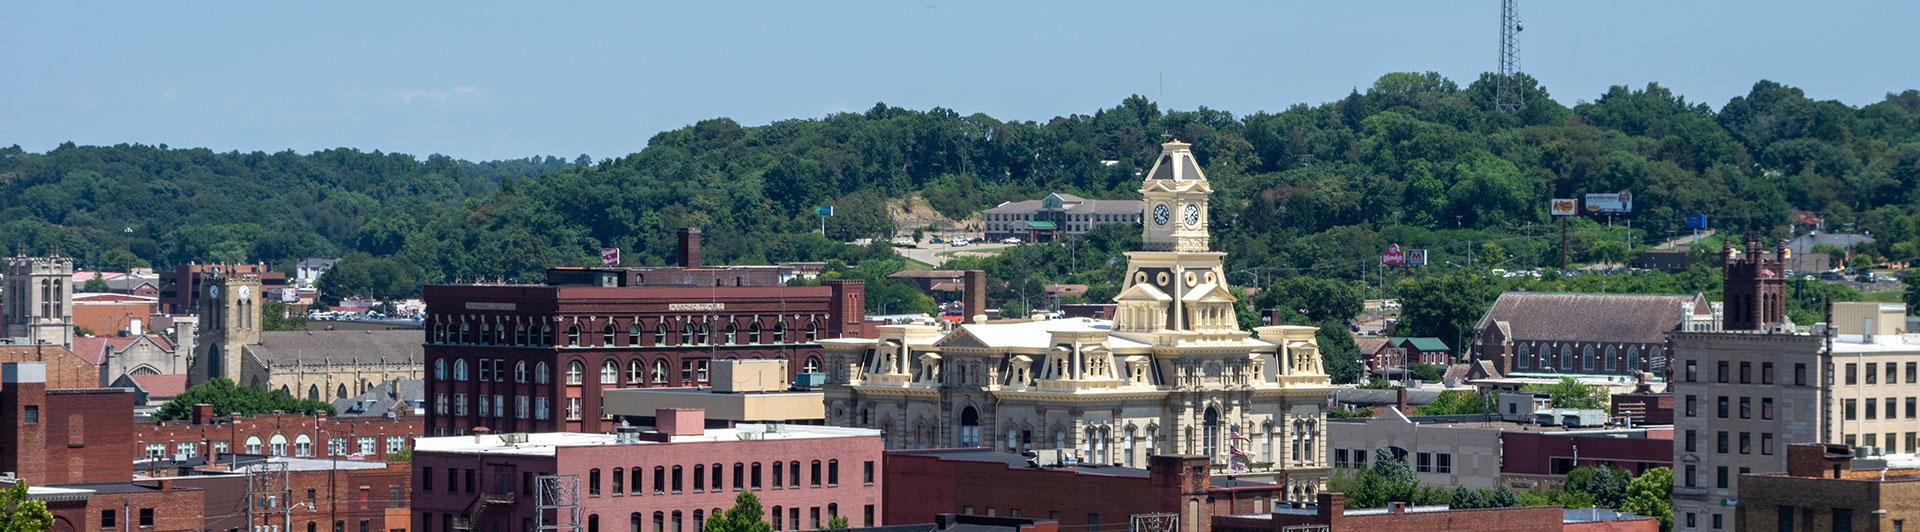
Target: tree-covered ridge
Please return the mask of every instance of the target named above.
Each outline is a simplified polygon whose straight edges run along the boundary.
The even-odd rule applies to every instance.
[[[547,266],[596,264],[595,248],[620,246],[631,264],[663,264],[671,257],[675,227],[707,227],[707,263],[866,259],[868,251],[834,243],[890,233],[889,201],[914,194],[952,218],[999,203],[1058,190],[1090,197],[1136,197],[1139,178],[1167,138],[1190,141],[1215,187],[1211,226],[1232,270],[1250,270],[1271,280],[1293,274],[1356,281],[1374,273],[1377,253],[1389,243],[1432,250],[1432,262],[1523,267],[1557,264],[1559,238],[1548,237],[1547,198],[1626,190],[1636,193],[1632,232],[1584,217],[1576,221],[1569,253],[1576,262],[1605,259],[1680,233],[1684,214],[1708,213],[1715,229],[1776,234],[1799,211],[1825,215],[1829,226],[1871,231],[1880,240],[1861,251],[1898,260],[1917,249],[1915,208],[1920,181],[1920,92],[1908,90],[1863,107],[1809,99],[1800,90],[1766,80],[1716,110],[1660,87],[1614,88],[1590,102],[1562,105],[1532,79],[1523,79],[1525,106],[1515,114],[1492,112],[1490,75],[1462,87],[1434,73],[1391,73],[1337,101],[1241,116],[1208,108],[1169,112],[1137,95],[1112,108],[1040,121],[1009,121],[937,108],[919,112],[880,104],[867,111],[744,127],[725,117],[658,134],[639,152],[591,166],[570,166],[552,159],[487,171],[475,163],[339,150],[311,154],[226,154],[129,146],[59,149],[42,156],[11,151],[0,161],[2,236],[31,245],[54,240],[110,257],[124,219],[139,220],[133,253],[158,264],[195,260],[267,260],[358,251],[400,262],[426,283],[472,274],[528,279]],[[1062,248],[1060,257],[1011,267],[1058,281],[1076,273],[1103,276],[1104,257]],[[816,235],[815,205],[837,206],[826,240]],[[1124,250],[1122,235],[1092,238],[1101,253]],[[1017,287],[994,291],[997,304]]]
[[[496,191],[499,181],[542,175],[588,161],[543,157],[475,163],[434,155],[421,160],[409,155],[337,149],[301,154],[289,151],[239,153],[140,145],[78,146],[68,143],[44,154],[27,153],[17,146],[0,148],[0,241],[40,254],[56,244],[63,253],[78,258],[82,267],[118,270],[130,264],[164,266],[192,261],[267,262],[278,266],[309,257],[339,256],[345,252],[383,244],[361,236],[367,220],[405,213],[433,213],[460,207],[462,201]]]

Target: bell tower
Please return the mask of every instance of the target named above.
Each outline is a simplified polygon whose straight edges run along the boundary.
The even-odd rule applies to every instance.
[[[211,276],[199,283],[204,291],[199,298],[200,318],[203,322],[202,337],[189,364],[189,386],[197,385],[213,378],[227,378],[242,386],[251,384],[242,380],[243,369],[241,363],[243,346],[260,344],[263,313],[261,307],[260,281],[253,277],[235,277]]]
[[[1209,218],[1208,199],[1212,190],[1190,149],[1190,144],[1176,141],[1163,144],[1163,151],[1145,179],[1141,192],[1144,198],[1145,220],[1143,231],[1144,251],[1206,252],[1209,248],[1207,222]]]

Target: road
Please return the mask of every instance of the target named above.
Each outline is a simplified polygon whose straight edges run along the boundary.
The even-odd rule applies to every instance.
[[[984,243],[972,243],[965,246],[953,247],[944,243],[932,244],[924,244],[911,248],[896,248],[896,252],[910,259],[932,265],[936,267],[940,266],[948,257],[938,255],[951,251],[956,252],[951,255],[983,255],[991,253],[977,253],[1006,247],[1010,244]]]

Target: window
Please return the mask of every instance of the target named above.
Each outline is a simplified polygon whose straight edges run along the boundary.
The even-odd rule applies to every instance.
[[[1747,397],[1739,397],[1739,415],[1740,419],[1751,419],[1751,398]]]
[[[534,397],[534,419],[542,420],[549,419],[550,415],[549,398],[544,396]]]
[[[838,459],[828,461],[828,480],[827,482],[829,487],[837,487],[839,483],[839,474]]]
[[[1727,419],[1729,416],[1730,407],[1729,409],[1730,402],[1728,396],[1719,396],[1717,399],[1717,417],[1721,419]]]
[[[570,325],[567,331],[568,346],[580,346],[580,328],[576,325]]]
[[[247,454],[260,454],[262,442],[258,437],[249,436],[245,442],[245,449]]]
[[[1773,455],[1773,433],[1761,433],[1760,455]]]
[[[678,494],[683,492],[682,476],[682,467],[677,465],[672,467],[671,488],[672,493]]]
[[[1729,487],[1729,469],[1725,466],[1718,466],[1716,470],[1716,487],[1719,489],[1725,489]]]
[[[1684,402],[1684,415],[1688,417],[1697,417],[1697,397],[1692,395],[1686,395]]]
[[[603,363],[603,365],[600,376],[600,383],[605,384],[614,384],[618,382],[618,367],[616,361],[608,360]]]
[[[1761,368],[1761,374],[1762,384],[1774,384],[1774,366],[1772,362],[1763,362]]]
[[[145,445],[145,458],[160,458],[165,456],[166,452],[166,444],[162,443],[150,443]]]
[[[1845,384],[1849,385],[1853,385],[1857,384],[1857,365],[1854,363],[1847,363],[1845,366]]]
[[[667,485],[664,466],[657,466],[654,468],[653,483],[653,493],[657,495],[664,494]]]
[[[813,488],[817,488],[821,487],[823,464],[817,460],[811,462],[809,473],[809,487]]]
[[[1697,382],[1697,365],[1695,360],[1688,360],[1684,362],[1684,370],[1683,377],[1686,382]]]
[[[1717,364],[1716,382],[1722,383],[1726,383],[1730,382],[1730,363],[1727,361],[1718,361]]]
[[[1339,469],[1344,469],[1349,467],[1349,451],[1346,449],[1336,449],[1334,452],[1334,468]]]
[[[1889,362],[1885,364],[1885,384],[1899,384],[1898,371],[1898,364],[1893,362]],[[1909,380],[1908,384],[1913,384],[1915,383]]]
[[[1697,473],[1695,465],[1685,465],[1684,485],[1687,487],[1696,487],[1696,473]],[[1687,514],[1690,516],[1693,514]]]
[[[1793,522],[1794,516],[1794,506],[1777,506],[1777,529],[1782,532],[1796,532]]]
[[[1739,374],[1741,384],[1750,384],[1752,381],[1752,367],[1751,362],[1743,361],[1739,365],[1740,376]]]
[[[756,462],[751,465],[751,476],[749,477],[750,489],[757,490],[761,489],[762,467],[762,463]]]
[[[468,365],[464,359],[460,359],[455,361],[453,365],[453,380],[458,381],[464,381],[468,380]]]
[[[1418,473],[1432,473],[1430,453],[1424,452],[1419,452],[1417,455],[1417,463],[1415,471]]]
[[[138,513],[138,526],[145,528],[150,528],[154,526],[154,509],[150,508],[141,508]]]
[[[422,491],[427,492],[431,492],[433,489],[433,468],[429,467],[422,467]]]
[[[571,361],[567,368],[566,379],[566,383],[572,385],[577,385],[582,383],[582,377],[584,370],[582,363],[578,361]]]
[[[1729,433],[1725,431],[1721,431],[1717,433],[1717,438],[1716,453],[1725,454],[1729,453],[1730,446]]]
[[[447,367],[445,359],[436,359],[434,362],[434,376],[436,380],[441,380],[443,381],[447,379]]]
[[[1695,430],[1689,429],[1684,432],[1684,450],[1687,452],[1696,452],[1696,439],[1697,435]]]
[[[706,487],[705,482],[706,475],[705,466],[701,464],[696,464],[693,469],[692,484],[693,492],[698,493],[704,492]]]
[[[784,469],[781,463],[775,462],[777,463],[772,464],[772,477],[771,481],[772,489],[778,490],[784,487],[783,477],[784,473]]]
[[[1844,420],[1856,420],[1856,399],[1845,399],[1843,402]]]
[[[642,469],[639,467],[633,467],[629,472],[628,494],[636,496],[642,494]]]
[[[478,371],[478,380],[482,382],[490,381],[492,377],[491,365],[488,359],[481,359],[477,361]]]
[[[1907,419],[1915,419],[1916,417],[1920,417],[1920,404],[1917,404],[1917,399],[1920,399],[1915,397],[1907,397],[1905,403],[1906,405],[1905,410]]]
[[[1750,432],[1741,432],[1739,435],[1739,452],[1744,455],[1752,453]]]
[[[577,420],[581,419],[581,398],[575,397],[569,397],[567,400],[566,410],[567,419],[572,420]]]
[[[1807,384],[1806,365],[1803,363],[1796,363],[1794,372],[1795,378],[1795,385],[1803,386]]]
[[[733,466],[733,491],[739,491],[745,488],[745,467],[743,463],[736,462]]]
[[[524,419],[528,418],[530,409],[529,404],[529,397],[522,395],[515,397],[515,418],[520,419]]]
[[[1920,383],[1920,362],[1907,362],[1905,368],[1906,382],[1910,384]]]
[[[711,483],[710,487],[711,491],[720,491],[723,486],[723,465],[717,463],[711,465],[710,471],[711,473]]]
[[[329,456],[343,456],[347,454],[348,437],[329,437],[328,448]]]
[[[1720,514],[1713,514],[1712,517],[1713,524],[1713,528],[1717,530],[1722,528],[1723,520],[1723,516]]]
[[[100,528],[105,529],[110,529],[117,528],[116,515],[114,510],[101,510]]]
[[[645,370],[644,365],[641,360],[637,359],[629,360],[627,381],[634,384],[643,384],[646,382],[645,377]]]
[[[357,437],[357,441],[359,454],[367,455],[371,455],[375,454],[375,438],[370,436]]]
[[[1832,525],[1831,530],[1835,532],[1852,532],[1852,509],[1840,508],[1836,508],[1832,510]]]
[[[865,461],[863,467],[863,485],[870,486],[874,484],[875,472],[875,462],[871,461]]]
[[[520,383],[528,382],[528,368],[525,361],[519,361],[515,363],[514,376],[514,381]]]
[[[1451,453],[1436,453],[1435,473],[1451,474]]]
[[[800,471],[800,462],[796,461],[791,461],[789,469],[789,487],[795,489],[799,489],[801,484]]]
[[[590,497],[599,497],[601,494],[601,471],[596,468],[590,470],[589,474],[588,489]]]
[[[179,442],[175,444],[175,453],[190,458],[197,456],[197,444],[190,442]],[[1911,413],[1911,407],[1909,409]]]

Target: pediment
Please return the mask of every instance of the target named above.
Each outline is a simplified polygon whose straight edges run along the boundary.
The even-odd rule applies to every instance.
[[[1172,297],[1146,283],[1135,283],[1134,285],[1113,298],[1117,302],[1147,302],[1164,303],[1172,301]]]
[[[1223,302],[1230,303],[1238,300],[1218,284],[1208,282],[1183,295],[1183,301],[1192,302]]]
[[[991,348],[992,346],[971,333],[964,327],[960,327],[939,340],[933,345],[940,347],[981,348]]]

